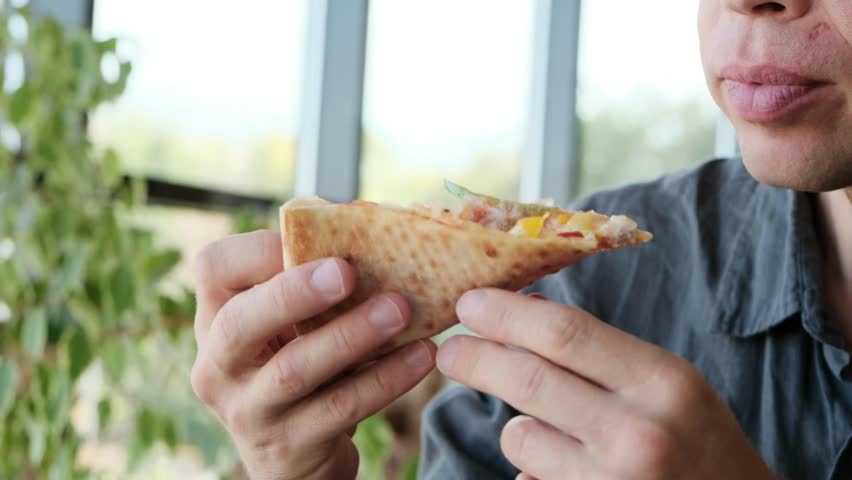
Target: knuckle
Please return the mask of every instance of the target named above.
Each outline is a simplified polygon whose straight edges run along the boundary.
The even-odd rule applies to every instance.
[[[214,402],[214,391],[208,368],[201,361],[197,360],[192,367],[190,377],[191,386],[195,394],[202,403],[212,406]]]
[[[275,361],[275,371],[274,378],[275,386],[287,396],[292,399],[299,398],[305,394],[306,390],[306,382],[298,367],[294,362],[294,357],[287,355],[278,355]]]
[[[587,340],[588,334],[586,326],[577,316],[566,313],[554,321],[545,323],[544,327],[546,330],[544,338],[549,338],[552,351],[558,354],[573,349],[579,344]]]
[[[241,405],[237,402],[234,407],[227,410],[222,416],[223,422],[225,426],[232,435],[239,437],[245,437],[253,434],[252,421],[252,411],[250,407]]]
[[[531,359],[522,367],[521,374],[522,381],[518,392],[518,396],[519,403],[524,404],[530,402],[538,397],[543,387],[547,371],[545,364],[543,362]]]
[[[670,415],[676,415],[682,412],[695,412],[697,407],[703,409],[714,396],[711,388],[697,369],[684,360],[680,360],[662,369],[660,384],[658,391],[662,398],[662,405]]]
[[[516,462],[523,463],[522,460],[528,456],[530,445],[530,439],[534,431],[534,426],[532,421],[526,420],[524,421],[518,421],[507,424],[502,431],[500,441],[501,445],[501,449],[506,456]]]
[[[673,472],[678,458],[676,437],[672,431],[660,422],[641,417],[629,417],[622,420],[622,425],[619,451],[622,452],[622,469],[631,475],[640,477],[661,478],[668,478],[668,473]]]
[[[361,352],[358,348],[357,343],[352,337],[352,333],[342,326],[339,325],[332,329],[334,347],[336,351],[343,352],[353,355],[357,355]]]
[[[193,274],[196,284],[200,286],[206,286],[212,277],[214,279],[217,265],[217,258],[218,242],[214,242],[203,248],[197,255],[193,264]]]
[[[358,421],[359,412],[358,397],[356,391],[352,389],[339,388],[332,391],[328,399],[328,410],[333,417],[341,424],[350,425]]]
[[[240,313],[236,312],[233,304],[229,304],[222,308],[214,319],[213,323],[214,327],[214,335],[217,337],[223,348],[229,351],[234,350],[240,345],[241,339]]]
[[[294,286],[294,282],[288,280],[286,274],[278,274],[269,284],[269,297],[272,304],[277,311],[282,312],[286,312],[293,301],[295,296],[293,292]]]
[[[315,297],[305,278],[300,278],[290,271],[278,274],[269,281],[267,285],[268,293],[271,303],[277,312],[287,312],[293,310],[294,306],[305,303],[306,301],[315,302]]]
[[[379,368],[373,368],[373,383],[379,389],[377,390],[385,395],[394,395],[398,389],[397,387],[397,383],[393,381],[389,374],[385,369]]]

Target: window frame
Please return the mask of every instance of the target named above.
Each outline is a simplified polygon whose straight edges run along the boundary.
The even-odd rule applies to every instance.
[[[298,196],[318,195],[332,200],[346,201],[358,198],[361,155],[363,89],[369,0],[310,0],[307,21],[305,68],[302,84],[302,110],[294,192]],[[533,0],[534,18],[529,119],[522,171],[520,198],[527,201],[550,196],[560,204],[567,204],[576,196],[579,126],[576,105],[581,0]],[[146,178],[151,203],[190,205],[201,208],[264,207],[274,205],[275,199],[245,195]],[[92,29],[94,0],[31,0],[33,14],[54,16],[62,25]],[[735,132],[728,119],[720,115],[715,138],[715,154],[720,158],[740,155]]]

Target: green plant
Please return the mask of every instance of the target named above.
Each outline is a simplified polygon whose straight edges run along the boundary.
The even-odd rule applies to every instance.
[[[66,32],[53,20],[30,21],[27,9],[7,9],[0,19],[0,51],[4,58],[23,58],[27,73],[20,85],[9,85],[15,72],[6,67],[14,62],[1,63],[0,84],[7,84],[0,94],[0,289],[0,478],[43,479],[89,478],[93,473],[78,459],[83,444],[110,441],[128,445],[128,464],[135,465],[152,446],[192,443],[200,447],[209,463],[227,471],[236,461],[225,435],[208,413],[190,400],[186,378],[193,353],[192,329],[193,299],[182,287],[169,283],[167,275],[181,258],[179,252],[158,247],[151,232],[134,225],[134,214],[145,201],[143,183],[123,180],[115,151],[94,149],[86,132],[86,114],[101,104],[117,98],[124,89],[131,67],[115,57],[116,40],[95,41],[87,30]],[[95,422],[75,421],[74,409],[89,399],[97,404]],[[101,64],[111,64],[118,69],[117,79],[105,80]],[[87,391],[86,372],[100,379],[98,392]]]

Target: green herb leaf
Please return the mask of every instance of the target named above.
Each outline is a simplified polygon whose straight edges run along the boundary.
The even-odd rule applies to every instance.
[[[157,253],[146,258],[143,266],[145,275],[147,278],[148,282],[152,284],[158,282],[178,264],[181,258],[181,254],[179,250],[172,249]]]
[[[18,386],[19,376],[18,370],[16,365],[9,361],[0,359],[0,418],[2,418],[10,409],[15,398]]]
[[[114,308],[116,315],[120,315],[131,307],[134,302],[134,281],[133,274],[127,265],[122,263],[113,273],[111,279],[111,288]]]
[[[101,399],[98,403],[97,407],[98,413],[98,417],[99,431],[103,432],[106,428],[111,419],[111,402],[107,399]]]
[[[27,423],[27,431],[29,450],[29,460],[31,464],[36,465],[40,464],[44,456],[47,438],[46,423],[32,420]]]
[[[41,357],[44,351],[47,335],[47,316],[44,308],[36,308],[30,312],[24,320],[21,332],[21,343],[24,351],[32,357],[37,358]]]
[[[76,380],[91,362],[93,355],[92,349],[86,332],[80,328],[76,328],[70,339],[69,344],[70,368],[69,373],[72,380]]]
[[[13,124],[20,125],[28,115],[32,107],[33,99],[33,91],[30,83],[25,83],[11,95],[9,107],[9,118]]]

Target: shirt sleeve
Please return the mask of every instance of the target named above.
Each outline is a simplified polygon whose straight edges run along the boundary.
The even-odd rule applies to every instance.
[[[422,424],[422,448],[418,478],[426,480],[479,479],[485,480],[496,479],[513,480],[520,472],[503,456],[500,446],[500,436],[503,426],[518,413],[500,400],[463,386],[455,386],[447,389],[429,404],[423,415]]]

